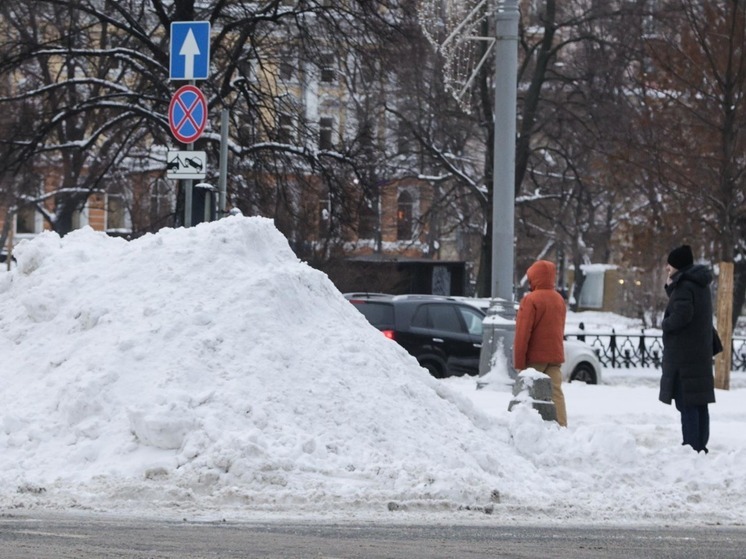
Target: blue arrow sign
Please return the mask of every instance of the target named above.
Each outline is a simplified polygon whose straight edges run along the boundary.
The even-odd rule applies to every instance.
[[[170,69],[169,80],[203,80],[208,78],[210,58],[210,22],[206,21],[190,22],[171,22],[170,52]]]

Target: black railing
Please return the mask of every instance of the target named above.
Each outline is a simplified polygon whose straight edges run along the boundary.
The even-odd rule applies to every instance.
[[[578,339],[587,343],[594,349],[602,365],[606,367],[615,368],[644,367],[660,368],[663,350],[662,336],[658,334],[650,334],[643,331],[639,334],[618,334],[612,329],[611,333],[591,333],[584,331],[566,333],[565,338],[570,339]],[[734,336],[732,340],[732,371],[746,371],[746,337]]]

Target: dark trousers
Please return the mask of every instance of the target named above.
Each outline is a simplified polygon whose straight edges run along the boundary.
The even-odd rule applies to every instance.
[[[680,399],[676,399],[676,407],[681,415],[681,420],[683,440],[684,445],[689,445],[697,452],[703,451],[707,454],[708,450],[706,447],[709,439],[709,412],[707,404],[701,405],[680,405]]]

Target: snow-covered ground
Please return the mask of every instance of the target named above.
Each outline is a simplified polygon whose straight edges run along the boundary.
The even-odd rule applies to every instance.
[[[604,370],[604,385],[566,384],[569,429],[543,422],[534,410],[521,406],[508,413],[509,392],[475,389],[475,378],[432,379],[407,353],[370,326],[321,273],[298,261],[269,219],[234,217],[188,229],[164,230],[129,243],[85,229],[61,238],[49,233],[17,247],[18,268],[0,275],[0,513],[59,510],[171,518],[250,520],[289,517],[311,519],[520,523],[744,524],[746,520],[746,381],[746,373],[733,373],[731,391],[719,391],[712,412],[710,455],[700,455],[681,445],[677,410],[657,402],[657,372],[650,370]],[[625,322],[620,317],[584,315],[585,324]]]

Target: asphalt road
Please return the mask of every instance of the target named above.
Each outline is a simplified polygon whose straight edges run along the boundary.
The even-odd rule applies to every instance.
[[[702,527],[689,528],[655,527],[645,528],[575,527],[463,525],[444,526],[438,525],[329,524],[317,523],[216,523],[170,522],[63,515],[51,516],[8,515],[0,517],[0,559],[180,559],[235,558],[258,559],[435,559],[474,558],[535,559],[635,559],[746,559],[746,528]]]

